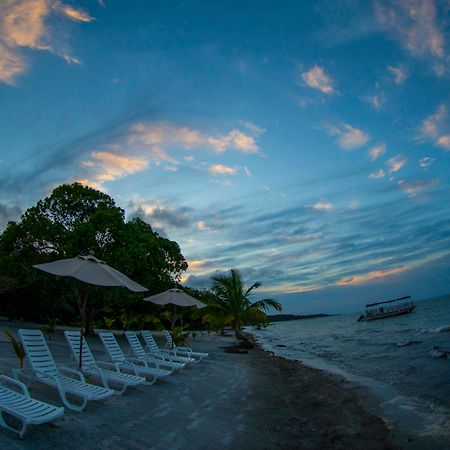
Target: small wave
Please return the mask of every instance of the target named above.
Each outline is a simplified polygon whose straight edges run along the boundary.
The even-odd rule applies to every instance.
[[[409,346],[415,344],[419,344],[423,342],[424,341],[409,340],[411,341],[401,342],[396,344],[397,347],[402,347]]]
[[[429,358],[438,359],[448,358],[450,355],[450,350],[445,350],[438,347],[433,347],[433,349],[429,352],[428,356]]]
[[[450,332],[450,325],[445,325],[436,328],[424,329],[419,329],[416,331],[420,334],[429,333],[433,333],[435,334],[445,332]]]

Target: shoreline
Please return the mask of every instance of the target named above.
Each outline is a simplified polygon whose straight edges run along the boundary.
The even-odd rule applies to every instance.
[[[142,386],[128,391],[122,396],[115,396],[105,402],[90,402],[84,412],[76,413],[66,410],[65,415],[53,424],[31,427],[22,441],[6,430],[0,430],[0,447],[14,450],[23,448],[41,450],[53,448],[138,449],[285,449],[397,449],[401,447],[384,420],[373,413],[372,400],[363,388],[320,370],[307,367],[298,362],[272,356],[260,348],[250,349],[248,354],[225,353],[221,347],[234,343],[236,338],[212,335],[192,339],[190,343],[194,350],[210,352],[209,358],[151,386]],[[15,355],[2,330],[12,330],[32,324],[0,322],[0,372],[8,375],[17,364]],[[58,364],[67,365],[68,348],[59,329],[48,343]],[[32,383],[30,391],[33,397],[58,405],[62,403],[54,391],[39,383]],[[88,343],[97,360],[106,359],[98,337],[88,337]],[[120,347],[127,349],[124,339],[119,335]]]
[[[321,371],[355,387],[360,390],[359,396],[364,399],[363,407],[376,416],[382,418],[389,430],[393,441],[401,448],[407,450],[420,450],[424,449],[445,450],[450,449],[450,435],[447,425],[449,421],[448,410],[443,410],[437,406],[433,406],[419,399],[405,396],[394,388],[378,380],[353,374],[331,363],[320,359],[296,358],[278,354],[273,346],[265,349],[259,340],[260,336],[256,335],[255,340],[262,350],[282,359],[300,362],[303,366]]]

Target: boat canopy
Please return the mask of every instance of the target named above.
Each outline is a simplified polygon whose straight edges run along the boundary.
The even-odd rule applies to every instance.
[[[408,300],[406,299],[411,299],[411,296],[406,296],[404,297],[403,297],[387,301],[378,302],[370,304],[367,304],[365,308],[370,307],[383,304],[387,304],[399,301]]]

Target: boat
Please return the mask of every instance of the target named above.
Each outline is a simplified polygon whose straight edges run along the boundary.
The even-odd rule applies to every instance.
[[[403,297],[391,300],[367,304],[365,313],[358,318],[358,322],[375,320],[410,313],[415,309],[415,305],[410,295]]]

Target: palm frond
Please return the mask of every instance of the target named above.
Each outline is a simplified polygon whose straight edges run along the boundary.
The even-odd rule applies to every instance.
[[[260,309],[266,312],[267,311],[271,308],[277,311],[282,311],[282,306],[280,302],[274,299],[268,299],[270,298],[266,299],[263,299],[255,302],[251,304],[251,307]]]

